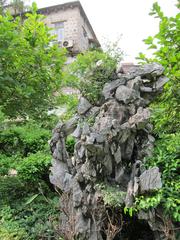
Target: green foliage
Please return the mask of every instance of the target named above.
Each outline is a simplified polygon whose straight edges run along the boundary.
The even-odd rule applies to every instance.
[[[12,205],[18,200],[22,198],[26,195],[28,190],[30,190],[30,187],[25,185],[20,179],[16,177],[14,177],[4,176],[6,177],[0,176],[0,208],[5,205]]]
[[[21,17],[14,18],[8,14],[0,15],[0,239],[7,240],[35,240],[44,239],[42,240],[58,239],[56,232],[58,224],[58,198],[53,191],[53,187],[49,181],[49,170],[51,158],[48,145],[48,141],[51,136],[51,130],[57,120],[56,116],[47,116],[47,112],[54,104],[58,104],[57,97],[53,93],[58,90],[62,80],[62,74],[61,70],[65,60],[65,51],[56,45],[51,46],[50,42],[54,37],[50,36],[49,30],[42,21],[44,17],[36,13],[36,7],[33,3],[32,13],[27,13],[23,21]],[[73,142],[68,140],[68,145],[72,148]],[[70,99],[72,107],[76,100]],[[19,7],[20,1],[13,1]],[[13,170],[15,175],[12,176]]]
[[[22,204],[22,206],[19,205],[16,209],[16,220],[20,226],[24,228],[28,235],[27,239],[29,240],[48,239],[46,240],[53,239],[57,239],[57,232],[56,234],[58,223],[58,219],[59,211],[58,207],[59,201],[58,197],[54,196],[53,194],[49,194],[48,198],[44,195],[40,194],[35,200],[28,205]],[[23,200],[26,202],[26,199]]]
[[[166,85],[163,92],[155,104],[152,105],[154,111],[154,115],[153,119],[155,124],[156,131],[167,133],[175,132],[179,128],[180,110],[179,105],[180,73],[180,18],[180,13],[173,17],[167,17],[165,16],[157,2],[153,4],[153,7],[150,14],[154,16],[160,20],[159,27],[159,31],[154,37],[150,36],[143,41],[149,46],[149,49],[154,49],[153,58],[147,59],[145,55],[141,53],[138,58],[144,62],[158,62],[164,66],[165,70],[165,74],[170,80]]]
[[[44,194],[39,194],[36,198],[27,205],[25,204],[29,198],[32,198],[32,195],[23,198],[17,203],[17,199],[14,207],[7,206],[3,206],[0,211],[0,239],[7,240],[23,240],[25,239],[30,240],[34,240],[45,239],[43,240],[57,239],[57,235],[58,217],[59,212],[58,211],[58,198],[51,194],[50,193],[48,199]]]
[[[20,17],[14,18],[8,14],[4,16],[0,16],[0,105],[2,110],[7,116],[14,117],[32,115],[30,116],[42,117],[55,100],[53,92],[58,89],[61,82],[61,70],[65,60],[64,49],[59,49],[57,45],[50,46],[50,42],[54,37],[51,36],[47,27],[42,21],[44,17],[36,13],[36,6],[33,4],[32,13],[26,13],[26,18],[22,23]]]
[[[69,154],[73,155],[74,151],[75,142],[75,138],[70,135],[70,136],[67,137],[66,142],[66,148]]]
[[[49,170],[51,161],[51,157],[50,154],[43,152],[37,152],[37,153],[29,155],[28,157],[23,159],[17,166],[18,176],[24,180],[26,182],[37,182],[37,181],[42,179],[49,174]]]
[[[101,192],[103,199],[105,205],[112,207],[122,207],[126,194],[125,192],[120,191],[118,187],[117,186],[113,186],[102,184],[96,184],[96,188]]]
[[[165,210],[165,212],[170,214],[175,220],[180,221],[180,202],[179,198],[180,192],[180,179],[178,171],[179,166],[180,162],[179,152],[180,142],[180,133],[175,133],[177,134],[167,134],[161,135],[159,139],[156,142],[156,146],[155,150],[154,155],[152,158],[148,159],[147,164],[150,166],[157,166],[159,167],[162,174],[163,188],[161,194],[160,193],[161,198],[161,202]]]
[[[124,207],[124,213],[129,215],[130,217],[134,216],[132,215],[137,212],[137,209],[134,207]]]
[[[117,62],[115,58],[111,57],[108,53],[103,52],[99,50],[96,50],[92,51],[87,51],[86,53],[78,55],[76,61],[73,62],[69,67],[65,75],[65,83],[80,90],[81,94],[85,97],[92,103],[96,103],[101,97],[102,86],[107,82],[111,80],[115,71],[116,66]]]
[[[64,121],[65,121],[71,118],[75,114],[77,110],[78,100],[78,96],[76,94],[72,94],[68,95],[61,93],[57,98],[57,102],[58,104],[66,109],[65,113],[60,116],[60,119]]]
[[[143,196],[143,195],[137,198],[136,199],[135,206],[136,204],[136,209],[139,210],[143,209],[144,210],[148,210],[149,208],[156,207],[160,204],[162,199],[162,194],[160,190],[158,193],[153,195],[154,196]]]
[[[13,216],[14,212],[9,206],[5,206],[0,212],[0,239],[7,240],[20,240],[27,239],[27,234],[25,230],[19,226],[18,222],[13,219]]]
[[[9,156],[15,155],[26,156],[30,153],[34,153],[41,150],[45,149],[45,146],[47,146],[47,142],[51,136],[50,131],[44,128],[42,128],[40,124],[33,122],[29,121],[18,125],[17,124],[13,124],[4,129],[3,128],[0,132],[0,140],[1,152],[6,155]]]
[[[179,106],[180,72],[180,51],[179,53],[180,45],[180,13],[173,17],[166,17],[157,2],[153,4],[152,11],[149,13],[159,19],[159,32],[153,37],[149,37],[143,41],[149,46],[149,49],[154,49],[154,57],[150,59],[146,58],[145,54],[140,54],[138,58],[144,62],[158,62],[164,66],[165,70],[165,75],[169,77],[169,82],[165,85],[163,93],[158,98],[151,106],[153,112],[152,121],[154,124],[154,133],[156,136],[156,144],[154,154],[152,158],[146,160],[147,166],[158,166],[162,174],[163,188],[154,195],[150,197],[145,197],[141,196],[136,202],[137,206],[141,209],[147,209],[150,207],[155,207],[160,203],[164,208],[165,213],[171,216],[176,221],[180,221],[180,202],[179,200],[180,178],[178,173],[180,160],[179,156],[180,136],[179,128],[180,110]],[[176,7],[180,7],[178,3]]]

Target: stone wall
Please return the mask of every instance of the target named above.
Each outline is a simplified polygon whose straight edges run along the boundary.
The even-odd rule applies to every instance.
[[[162,187],[161,176],[158,168],[145,169],[144,164],[144,158],[151,156],[153,148],[154,140],[152,133],[153,126],[148,122],[151,114],[148,107],[151,102],[162,89],[163,85],[169,80],[163,74],[163,67],[155,63],[137,67],[124,75],[121,69],[117,69],[116,78],[105,84],[102,90],[103,99],[100,104],[96,106],[92,106],[85,98],[81,97],[77,111],[77,115],[65,123],[60,122],[53,131],[53,136],[50,143],[53,158],[51,170],[50,180],[62,193],[61,200],[60,228],[62,236],[69,240],[74,239],[82,240],[123,239],[132,239],[157,240],[166,239],[162,229],[163,223],[156,215],[154,209],[150,211],[137,213],[131,218],[124,214],[124,207],[131,208],[134,203],[135,197],[141,194],[150,194]],[[107,204],[104,198],[102,189],[97,186],[103,186],[112,187],[118,195],[118,205],[114,207]],[[70,156],[66,149],[66,137],[71,134],[77,140],[74,149],[74,155]]]

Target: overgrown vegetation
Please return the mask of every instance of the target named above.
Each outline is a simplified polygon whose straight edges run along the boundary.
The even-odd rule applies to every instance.
[[[104,52],[100,49],[89,51],[78,55],[76,60],[68,67],[66,73],[64,74],[65,84],[76,88],[80,90],[81,94],[89,100],[93,104],[97,103],[101,98],[101,94],[102,86],[111,79],[113,79],[113,75],[114,75],[117,63],[122,56],[120,51],[119,56],[112,56],[110,52]]]
[[[57,46],[50,46],[50,42],[54,37],[50,36],[49,30],[42,21],[44,17],[36,13],[36,7],[33,3],[32,12],[27,14],[22,22],[22,17],[13,18],[10,14],[3,11],[3,15],[0,15],[0,239],[5,240],[21,240],[58,239],[58,197],[49,181],[49,170],[51,159],[48,142],[51,136],[51,131],[58,119],[47,115],[48,108],[53,106],[58,100],[55,96],[54,91],[58,90],[62,79],[62,67],[65,61],[65,51]]]
[[[47,111],[49,107],[52,107],[55,100],[53,93],[58,89],[61,82],[62,67],[65,60],[65,52],[56,45],[50,46],[50,42],[54,37],[50,35],[49,30],[45,24],[42,21],[44,17],[36,13],[37,8],[35,4],[33,4],[32,13],[27,13],[22,23],[21,17],[17,17],[14,19],[10,14],[0,15],[0,48],[1,52],[0,57],[0,103],[1,109],[7,116],[14,117],[20,116],[26,118],[28,114],[32,117],[42,117]]]
[[[141,52],[138,58],[144,62],[158,62],[164,66],[165,70],[165,75],[169,78],[169,82],[166,84],[163,92],[152,106],[153,113],[152,120],[154,124],[154,133],[156,137],[156,145],[154,153],[154,156],[146,161],[147,166],[157,166],[161,169],[163,184],[163,188],[155,195],[150,198],[141,197],[141,198],[137,200],[138,206],[140,208],[146,209],[160,204],[164,207],[164,211],[167,216],[171,216],[173,220],[180,221],[180,202],[179,197],[180,193],[179,191],[180,187],[179,167],[180,158],[179,154],[180,138],[180,130],[179,126],[180,112],[179,102],[180,90],[180,46],[180,13],[173,17],[168,17],[164,15],[158,3],[154,3],[150,14],[159,19],[159,32],[153,37],[151,36],[143,41],[149,46],[149,49],[154,49],[153,57],[149,59]],[[177,6],[179,10],[179,0]]]

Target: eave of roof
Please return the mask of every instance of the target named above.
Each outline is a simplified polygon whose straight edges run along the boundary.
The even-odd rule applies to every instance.
[[[62,4],[56,5],[43,8],[38,9],[38,12],[42,14],[47,14],[54,11],[63,10],[69,8],[71,8],[78,7],[82,16],[85,20],[88,26],[91,31],[95,41],[98,47],[100,47],[101,46],[92,27],[86,14],[80,2],[78,1],[71,1],[73,2],[69,2]]]

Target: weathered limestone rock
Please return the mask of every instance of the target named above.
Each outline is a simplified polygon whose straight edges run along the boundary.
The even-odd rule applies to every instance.
[[[163,74],[164,70],[164,69],[161,64],[155,63],[149,63],[151,64],[147,64],[133,68],[130,69],[129,74],[134,76],[135,77],[140,76],[144,78],[146,77],[147,78],[151,77],[149,78],[160,76]]]
[[[150,112],[147,108],[143,109],[142,107],[139,107],[136,114],[129,118],[129,121],[128,121],[131,126],[135,126],[134,125],[138,128],[136,129],[142,129],[146,126],[145,125],[149,119],[150,117]]]
[[[135,198],[140,194],[150,194],[158,189],[162,188],[161,177],[158,167],[156,167],[146,170],[143,163],[144,157],[151,156],[154,144],[154,139],[151,134],[152,126],[149,122],[150,114],[148,106],[158,92],[162,90],[163,85],[167,82],[167,78],[161,76],[163,72],[163,67],[157,63],[153,63],[142,66],[135,66],[128,74],[117,73],[116,80],[110,79],[105,85],[102,91],[103,99],[100,106],[93,106],[83,97],[81,97],[78,107],[76,116],[65,123],[60,122],[54,129],[50,145],[53,158],[51,170],[50,181],[63,192],[61,199],[60,230],[63,237],[68,240],[76,239],[81,240],[127,239],[128,232],[124,238],[123,222],[127,220],[124,216],[123,210],[124,206],[129,207],[133,206]],[[116,186],[116,192],[126,192],[126,198],[123,197],[115,211],[109,205],[105,203],[103,191],[96,187],[100,182],[103,186],[110,187]],[[137,217],[144,220],[152,232],[154,239],[161,240],[157,236],[156,222],[158,222],[154,214],[141,212]],[[66,139],[69,134],[75,137],[76,141],[74,148],[74,153],[71,157],[66,148]],[[147,240],[144,237],[140,239]],[[158,226],[160,229],[160,222]]]
[[[80,100],[78,107],[78,114],[82,115],[86,113],[92,106],[89,102],[88,100],[83,97],[81,97]]]
[[[105,84],[103,89],[102,93],[105,98],[105,100],[111,98],[113,98],[114,91],[121,85],[124,85],[126,81],[126,79],[120,78],[122,79],[118,79],[111,82]]]
[[[116,95],[115,96],[117,100],[126,104],[130,103],[137,99],[138,97],[138,93],[133,89],[127,87],[123,85],[121,86],[119,86],[116,91]]]
[[[155,168],[150,168],[152,169],[147,170],[141,174],[139,178],[140,191],[141,193],[150,192],[154,191],[161,188],[162,186],[161,177],[161,173],[160,175],[159,168],[157,167],[153,167]]]

